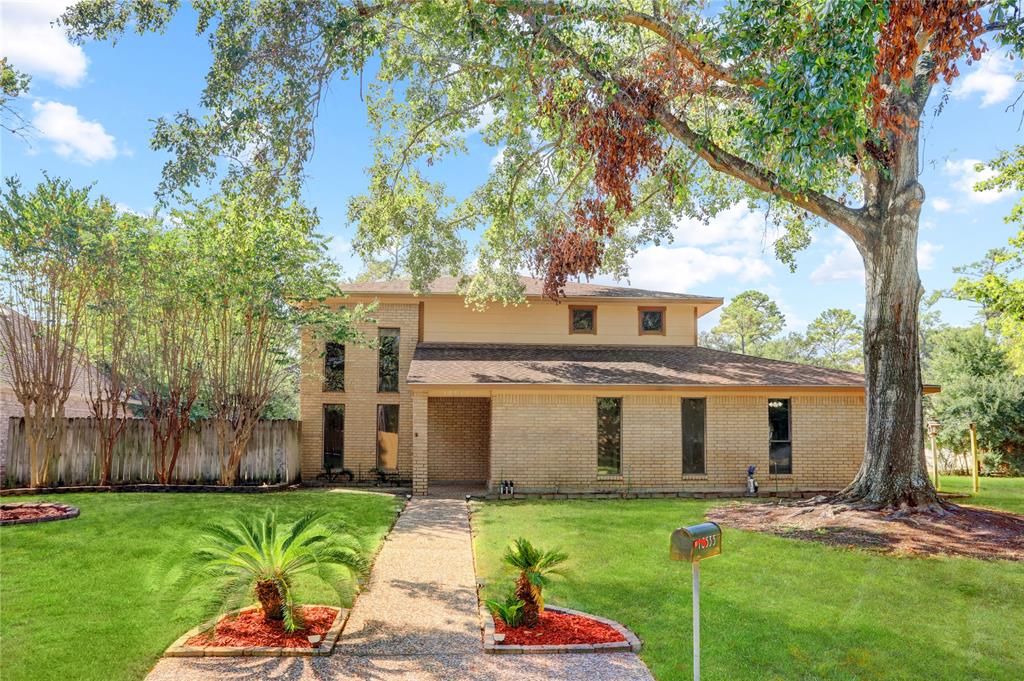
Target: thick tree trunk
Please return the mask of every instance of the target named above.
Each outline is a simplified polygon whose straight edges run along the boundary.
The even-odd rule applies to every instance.
[[[939,510],[941,503],[930,481],[924,458],[921,373],[918,340],[918,308],[922,289],[918,274],[916,251],[921,191],[915,182],[909,192],[917,195],[911,201],[894,201],[877,230],[865,244],[858,244],[866,267],[866,305],[864,325],[864,349],[866,392],[866,437],[864,458],[856,479],[839,495],[842,499],[871,507],[907,510]]]

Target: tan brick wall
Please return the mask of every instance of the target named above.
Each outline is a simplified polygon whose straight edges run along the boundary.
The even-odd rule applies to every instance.
[[[682,475],[680,396],[659,394],[623,396],[622,475],[600,477],[596,472],[596,397],[591,394],[495,394],[492,399],[491,486],[503,479],[514,479],[518,491],[599,491],[604,490],[663,491],[743,491],[747,465],[756,464],[762,491],[839,489],[853,479],[863,455],[864,405],[862,396],[792,396],[793,475],[768,476],[767,398],[788,396],[775,391],[769,395],[707,396],[705,476]]]
[[[428,448],[428,475],[431,482],[448,480],[469,481],[483,481],[489,477],[490,402],[489,398],[454,397],[431,397],[428,402],[428,430],[430,434]]]
[[[360,325],[360,330],[369,339],[377,339],[377,328],[400,328],[400,342],[399,393],[377,393],[377,349],[352,343],[346,346],[344,392],[323,393],[323,342],[315,343],[308,333],[304,333],[302,346],[303,356],[300,384],[300,418],[302,422],[302,474],[304,479],[314,479],[322,470],[323,436],[323,404],[345,404],[345,466],[359,478],[368,479],[373,476],[368,471],[376,465],[376,412],[378,404],[399,403],[399,470],[403,477],[412,478],[412,395],[405,381],[417,342],[418,328],[418,304],[381,304],[372,315],[377,323]]]

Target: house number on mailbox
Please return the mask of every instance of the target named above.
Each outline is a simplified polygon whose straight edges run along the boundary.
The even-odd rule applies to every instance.
[[[700,675],[699,593],[700,587],[700,560],[721,554],[721,529],[716,523],[708,522],[678,529],[672,533],[670,548],[670,559],[692,563],[693,623],[693,656],[694,680],[699,681]]]

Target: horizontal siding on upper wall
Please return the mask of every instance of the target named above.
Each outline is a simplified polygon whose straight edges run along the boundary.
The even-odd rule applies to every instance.
[[[424,342],[534,344],[691,345],[695,345],[695,306],[688,304],[666,304],[666,335],[643,335],[639,334],[638,307],[653,305],[648,301],[613,301],[575,302],[571,305],[597,305],[597,334],[569,334],[569,303],[556,304],[550,301],[533,301],[529,304],[504,307],[495,303],[482,312],[467,307],[461,298],[427,298],[424,302]]]

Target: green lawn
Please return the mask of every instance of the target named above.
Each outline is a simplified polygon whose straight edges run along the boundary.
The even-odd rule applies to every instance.
[[[940,476],[942,492],[952,492],[973,495],[969,498],[956,498],[951,501],[960,504],[982,506],[1011,512],[1024,515],[1024,478],[1000,478],[980,477],[980,492],[976,495],[972,494],[972,479],[968,476]]]
[[[722,555],[703,563],[702,616],[702,667],[705,680],[774,679],[999,680],[1018,681],[1024,668],[1024,564],[967,559],[895,557],[725,529]],[[478,574],[485,578],[484,597],[503,596],[512,578],[500,562],[501,552],[510,539],[522,535],[545,547],[560,547],[570,553],[569,576],[553,583],[547,593],[551,602],[620,620],[644,639],[643,658],[660,681],[691,678],[691,597],[689,565],[668,560],[668,539],[673,528],[702,521],[705,510],[719,502],[692,500],[539,501],[477,504],[473,517]],[[1024,491],[1024,480],[1017,479],[1016,492],[1003,488],[1007,498]]]
[[[6,681],[93,679],[105,681],[143,678],[166,647],[187,630],[202,621],[202,610],[194,601],[169,587],[176,576],[174,562],[189,551],[197,528],[206,522],[238,512],[260,512],[270,507],[278,510],[280,519],[289,520],[312,508],[330,511],[330,521],[345,519],[373,551],[393,520],[398,503],[393,497],[367,494],[305,491],[267,494],[66,494],[48,498],[80,507],[81,516],[75,520],[0,528],[0,676]],[[305,601],[337,602],[337,595],[326,585],[312,582],[298,585]]]

